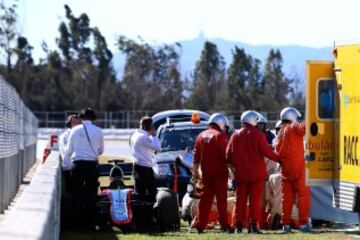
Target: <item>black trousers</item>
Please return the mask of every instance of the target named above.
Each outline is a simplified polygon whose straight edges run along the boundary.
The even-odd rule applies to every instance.
[[[63,170],[62,173],[64,184],[63,185],[64,189],[64,193],[70,193],[74,192],[72,190],[73,186],[72,179],[72,171],[70,170]]]
[[[98,165],[96,161],[83,161],[75,161],[74,164],[75,166],[72,171],[73,195],[74,206],[76,213],[76,217],[80,224],[91,227],[95,225],[96,221],[96,207],[98,188],[98,176],[99,178],[98,169]]]
[[[135,190],[139,196],[140,199],[149,201],[154,202],[156,202],[156,197],[157,191],[153,169],[150,167],[146,167],[134,164],[133,173],[133,175],[135,183]]]
[[[75,216],[73,204],[73,187],[71,170],[63,170],[62,173],[62,183],[61,190],[62,188],[61,197],[61,206],[60,208],[61,212],[60,225],[62,229],[71,229],[75,228],[77,224],[75,220]]]

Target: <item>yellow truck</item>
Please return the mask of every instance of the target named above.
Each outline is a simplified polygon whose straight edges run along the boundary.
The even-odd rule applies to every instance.
[[[308,185],[313,186],[333,186],[333,205],[338,208],[355,212],[360,212],[360,44],[338,44],[334,46],[333,53],[334,61],[308,61],[306,64],[307,75],[306,80],[306,135],[305,139],[307,174]]]

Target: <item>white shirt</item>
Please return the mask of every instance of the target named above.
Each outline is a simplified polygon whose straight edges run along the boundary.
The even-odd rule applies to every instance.
[[[82,124],[76,126],[76,127],[72,128],[70,134],[66,154],[70,157],[72,162],[80,160],[93,161],[97,161],[100,154],[102,154],[104,149],[104,141],[103,134],[101,128],[96,126],[90,121],[83,121]],[[88,141],[84,127],[85,125],[88,135],[90,136]],[[89,141],[90,139],[91,145],[90,145]]]
[[[158,137],[154,136],[150,136],[149,133],[141,129],[138,129],[131,137],[131,145],[132,153],[135,159],[134,163],[141,166],[147,167],[151,167],[153,166],[152,155],[155,151],[161,151],[161,145],[159,140]]]
[[[73,166],[69,156],[67,155],[66,154],[67,145],[70,132],[71,129],[67,129],[66,131],[59,136],[59,151],[61,158],[62,162],[62,166],[63,170],[71,170]]]

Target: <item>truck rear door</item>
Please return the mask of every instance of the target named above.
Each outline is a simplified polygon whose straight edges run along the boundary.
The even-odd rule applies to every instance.
[[[306,64],[307,75],[306,84],[306,108],[305,119],[306,123],[305,150],[307,165],[307,184],[311,186],[321,186],[332,185],[333,180],[334,158],[334,149],[335,97],[335,78],[333,69],[334,67],[333,62],[327,61],[308,61]]]

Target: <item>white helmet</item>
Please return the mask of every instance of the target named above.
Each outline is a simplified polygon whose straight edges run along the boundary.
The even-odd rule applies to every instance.
[[[275,129],[281,128],[281,124],[282,124],[281,120],[279,120],[276,122]]]
[[[226,122],[226,127],[231,128],[233,128],[232,120],[231,122],[228,117],[225,116]]]
[[[261,114],[257,112],[252,110],[248,110],[248,111],[243,112],[241,116],[241,123],[245,123],[249,124],[253,126],[256,126],[258,122],[258,121],[261,117]]]
[[[262,123],[266,125],[268,124],[268,122],[267,118],[261,115],[261,116],[258,121],[258,123]]]
[[[302,115],[301,114],[296,108],[291,107],[287,107],[282,110],[280,114],[280,119],[283,120],[287,120],[293,122],[297,122],[299,117],[300,119]]]
[[[209,119],[209,124],[215,124],[223,131],[227,130],[226,129],[227,119],[223,113],[215,113],[211,115]]]

